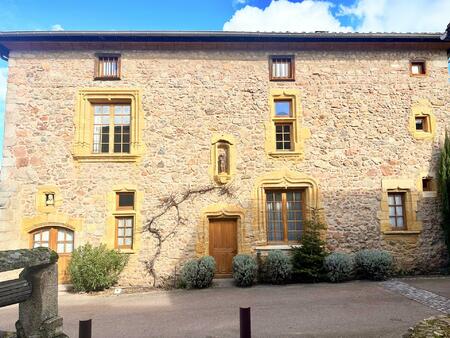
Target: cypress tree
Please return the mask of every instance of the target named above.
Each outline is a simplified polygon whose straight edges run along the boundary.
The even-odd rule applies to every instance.
[[[443,148],[441,149],[440,158],[438,177],[438,187],[441,203],[441,217],[442,215],[441,225],[443,229],[445,238],[445,242],[447,246],[447,250],[450,256],[450,139],[446,130],[445,136],[445,140]]]

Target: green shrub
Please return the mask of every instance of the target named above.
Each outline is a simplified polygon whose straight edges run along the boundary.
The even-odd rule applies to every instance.
[[[257,272],[257,265],[255,259],[249,255],[241,254],[234,257],[232,263],[233,277],[237,286],[243,287],[247,287],[252,285],[256,276]]]
[[[190,289],[193,288],[199,288],[197,289],[206,288],[211,286],[215,271],[216,265],[214,258],[210,256],[206,256],[199,259],[194,259],[187,262],[185,264],[182,268],[180,274],[180,286]]]
[[[311,211],[312,219],[304,222],[304,230],[300,242],[300,246],[292,248],[292,253],[291,260],[293,268],[293,280],[300,282],[317,282],[325,279],[326,275],[324,268],[324,260],[327,255],[325,247],[325,243],[321,238],[320,231],[326,227],[324,223],[319,219],[318,210],[313,208]]]
[[[121,254],[114,250],[108,250],[104,244],[94,247],[89,243],[74,250],[68,268],[72,283],[75,291],[83,291],[87,292],[104,290],[112,286],[117,283],[120,274],[126,265],[128,260],[128,256]]]
[[[263,263],[263,281],[274,284],[285,284],[290,280],[292,272],[292,265],[289,258],[285,253],[280,250],[270,251],[267,257]]]
[[[388,278],[392,271],[393,267],[393,259],[391,254],[386,251],[382,250],[362,250],[357,252],[355,256],[355,261],[358,272],[361,278],[373,280],[384,280]]]
[[[332,282],[340,282],[352,279],[354,275],[355,267],[355,262],[353,256],[349,254],[343,253],[332,253],[325,258],[324,263],[324,267],[327,273],[328,279]]]

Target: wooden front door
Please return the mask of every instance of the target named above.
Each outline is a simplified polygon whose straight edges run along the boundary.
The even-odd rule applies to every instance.
[[[232,273],[232,262],[233,258],[237,253],[237,219],[209,219],[209,252],[211,256],[213,256],[216,262],[216,277],[230,277]]]
[[[58,263],[58,283],[64,284],[70,282],[70,277],[68,271],[68,266],[73,249],[74,237],[73,231],[69,229],[60,227],[43,227],[31,233],[31,248],[44,247],[49,248],[57,252],[59,256]]]

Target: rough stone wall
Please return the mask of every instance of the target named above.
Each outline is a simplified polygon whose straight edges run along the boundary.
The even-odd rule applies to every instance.
[[[58,51],[10,52],[3,175],[4,181],[18,183],[19,188],[10,207],[15,213],[14,222],[0,223],[1,245],[4,249],[28,246],[28,238],[18,236],[22,218],[36,215],[36,193],[39,185],[54,184],[61,190],[62,204],[57,211],[83,220],[83,230],[75,235],[76,246],[88,242],[99,243],[104,239],[106,219],[108,215],[106,196],[117,182],[134,183],[144,194],[142,212],[143,220],[156,213],[159,199],[170,193],[212,184],[208,173],[211,137],[213,133],[230,133],[237,139],[237,166],[233,183],[237,198],[219,197],[213,194],[202,196],[181,206],[187,221],[174,236],[164,243],[156,268],[162,275],[172,273],[179,261],[195,255],[196,231],[201,209],[212,203],[223,202],[239,205],[249,211],[252,207],[251,192],[258,176],[283,168],[307,174],[317,180],[328,226],[328,242],[331,248],[352,251],[362,248],[386,248],[393,252],[406,269],[420,270],[438,268],[446,258],[437,215],[436,199],[431,198],[420,200],[418,213],[423,221],[423,231],[414,241],[409,238],[383,239],[377,214],[380,208],[382,177],[404,177],[417,180],[422,172],[435,173],[440,139],[449,123],[450,99],[446,51],[433,50],[362,50],[296,51],[296,82],[268,82],[268,54],[292,54],[284,50],[248,51],[200,51],[178,50],[117,51],[122,53],[122,81],[93,81],[94,51]],[[77,89],[88,87],[140,88],[143,92],[142,100],[145,123],[143,131],[146,153],[138,163],[76,163],[71,152],[74,140],[74,115]],[[269,118],[269,88],[300,88],[303,126],[310,129],[312,137],[304,142],[305,160],[273,159],[266,156],[264,145],[264,124]],[[438,129],[434,141],[415,140],[408,131],[411,105],[419,99],[427,99],[432,103]],[[144,262],[154,252],[156,240],[144,233],[140,251],[133,254],[124,276],[124,283],[141,284],[151,279],[145,272]],[[427,58],[427,77],[409,77],[409,59]],[[252,212],[248,212],[244,225],[250,241],[254,240]],[[163,227],[170,228],[171,217]]]

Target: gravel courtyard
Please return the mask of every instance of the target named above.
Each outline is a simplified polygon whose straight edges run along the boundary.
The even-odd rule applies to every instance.
[[[420,289],[415,289],[414,297],[419,297],[419,301],[410,299],[380,282],[355,281],[341,284],[299,284],[284,286],[257,286],[246,289],[231,287],[219,287],[203,290],[193,290],[155,291],[142,294],[100,295],[81,295],[60,293],[60,312],[64,319],[65,332],[71,337],[78,337],[78,320],[93,318],[93,338],[106,337],[239,337],[239,306],[250,306],[252,310],[252,329],[253,337],[399,337],[411,326],[425,318],[443,313],[427,305],[420,303]],[[433,288],[445,297],[450,289],[450,278],[410,279],[400,280],[408,287],[414,285],[426,287],[432,293]],[[12,330],[17,316],[17,305],[0,309],[0,330]]]

